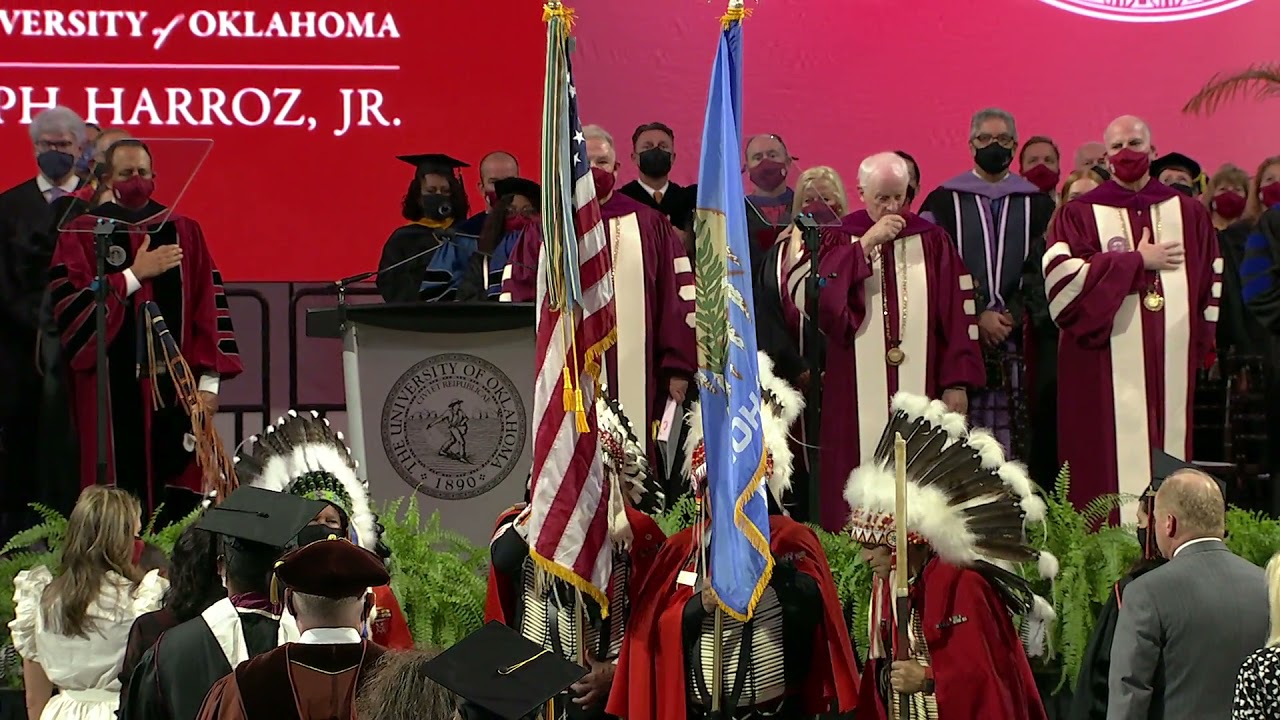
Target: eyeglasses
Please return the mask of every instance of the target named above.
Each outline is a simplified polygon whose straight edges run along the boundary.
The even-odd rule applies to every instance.
[[[993,141],[1006,148],[1010,148],[1016,145],[1016,138],[1009,134],[994,135],[987,133],[982,133],[974,137],[973,140],[979,147],[990,145]]]
[[[51,150],[56,150],[62,152],[69,152],[76,144],[72,141],[46,141],[42,140],[36,142],[35,146],[38,151],[45,152]]]

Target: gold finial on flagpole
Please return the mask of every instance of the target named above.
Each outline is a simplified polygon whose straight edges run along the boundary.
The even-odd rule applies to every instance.
[[[572,25],[575,20],[575,11],[563,5],[562,0],[546,0],[543,9],[543,23],[548,22],[558,17],[564,23],[566,35],[572,29]]]

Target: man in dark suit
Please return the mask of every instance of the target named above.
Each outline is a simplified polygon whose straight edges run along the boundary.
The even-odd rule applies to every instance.
[[[618,192],[639,202],[662,212],[670,218],[681,209],[682,187],[669,181],[669,177],[676,155],[674,149],[674,133],[670,127],[660,122],[652,122],[637,127],[633,134],[633,151],[631,158],[639,169],[640,177],[620,188]]]
[[[1112,647],[1107,720],[1230,720],[1236,675],[1244,659],[1267,641],[1269,624],[1268,590],[1262,569],[1230,552],[1224,544],[1225,504],[1221,489],[1213,479],[1199,470],[1185,469],[1169,476],[1157,491],[1149,530],[1168,562],[1131,582],[1124,590]]]
[[[73,110],[56,106],[37,115],[29,127],[38,174],[0,194],[0,373],[9,391],[0,394],[0,535],[7,536],[24,526],[26,504],[38,498],[32,492],[40,484],[37,445],[39,426],[36,410],[40,404],[42,381],[36,365],[38,316],[46,282],[46,274],[57,237],[56,201],[78,189],[83,180],[74,171],[86,144],[86,125]]]

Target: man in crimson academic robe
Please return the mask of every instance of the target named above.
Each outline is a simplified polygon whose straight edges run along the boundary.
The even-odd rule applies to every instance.
[[[607,352],[608,389],[645,440],[651,462],[658,468],[654,438],[669,399],[682,406],[696,367],[694,327],[694,278],[691,264],[678,235],[664,215],[613,190],[619,166],[612,137],[599,126],[589,125],[582,128],[613,263],[618,343]],[[504,272],[502,301],[529,302],[535,301],[538,259],[542,244],[540,228],[531,226],[520,240]],[[673,428],[671,442],[677,441]]]
[[[274,574],[285,587],[284,604],[297,622],[300,638],[245,661],[211,688],[197,717],[201,720],[322,720],[354,717],[357,691],[387,650],[362,638],[361,632],[374,602],[367,588],[386,585],[390,578],[380,557],[344,539],[334,537],[310,543],[291,552],[278,563]]]
[[[149,148],[142,141],[127,139],[116,142],[104,157],[108,167],[104,175],[115,199],[72,221],[58,239],[50,271],[50,297],[69,370],[73,417],[80,441],[81,485],[86,486],[96,481],[97,441],[96,385],[99,372],[108,372],[108,481],[135,492],[151,511],[163,502],[167,513],[182,517],[200,501],[202,471],[195,461],[196,442],[184,403],[159,358],[148,358],[139,339],[147,328],[139,314],[144,303],[155,302],[198,384],[199,400],[210,413],[216,412],[220,380],[236,376],[242,369],[222,281],[196,220],[173,214],[151,198],[157,181]],[[109,237],[106,255],[106,298],[107,369],[97,367],[95,309],[96,253],[94,227],[101,217],[117,222],[117,230]]]
[[[945,230],[903,209],[911,171],[905,161],[893,152],[870,155],[859,167],[859,192],[867,208],[847,216],[837,237],[822,254],[819,270],[827,282],[820,295],[818,324],[827,342],[823,403],[824,420],[820,429],[822,526],[835,533],[844,527],[847,516],[839,497],[849,472],[872,453],[889,412],[890,399],[901,390],[941,399],[955,412],[966,412],[970,390],[981,388],[985,381],[975,317],[974,282]]]
[[[1060,459],[1071,465],[1071,500],[1081,507],[1097,496],[1117,492],[1138,496],[1151,482],[1151,448],[1190,460],[1192,455],[1191,419],[1197,371],[1209,358],[1214,342],[1223,268],[1211,219],[1204,205],[1149,177],[1153,154],[1150,128],[1136,116],[1121,116],[1108,126],[1104,135],[1112,180],[1062,206],[1050,232],[1044,266],[1050,313],[1062,332],[1059,345],[1058,440]]]
[[[739,657],[739,665],[731,670],[726,662],[721,679],[721,715],[712,714],[714,633],[714,601],[703,587],[699,560],[709,536],[705,525],[688,528],[667,539],[637,595],[608,707],[610,713],[628,720],[646,720],[767,717],[791,720],[854,710],[858,693],[857,667],[838,594],[825,554],[812,529],[785,516],[794,455],[788,442],[788,431],[805,407],[802,394],[774,374],[770,357],[759,353],[769,510],[770,548],[775,563],[770,583],[762,594],[745,635],[751,642],[722,646],[725,656]],[[686,469],[700,502],[704,500],[706,466],[699,410],[696,403],[691,410],[692,427],[687,441],[688,459]],[[725,616],[721,630],[723,638],[744,638],[743,623]]]
[[[1025,461],[1030,458],[1029,409],[1031,394],[1026,384],[1026,355],[1051,354],[1055,337],[1044,305],[1041,266],[1045,232],[1055,207],[1053,198],[1030,180],[1009,171],[1019,142],[1014,116],[996,107],[975,112],[970,124],[969,145],[974,167],[947,181],[924,198],[920,214],[944,229],[955,243],[974,282],[979,339],[984,356],[986,387],[971,398],[969,414],[975,422],[992,429],[1006,449]],[[1048,393],[1054,386],[1052,363],[1037,368],[1037,383]],[[1033,426],[1052,432],[1051,420]],[[1052,458],[1047,462],[1050,474],[1055,470]],[[1045,143],[1028,142],[1029,147]]]
[[[486,601],[485,622],[497,621],[516,629],[527,639],[576,663],[578,636],[585,637],[588,674],[570,688],[571,694],[565,698],[579,708],[573,716],[579,720],[607,717],[604,706],[613,685],[618,657],[630,625],[630,619],[638,610],[639,592],[667,536],[648,514],[663,511],[665,498],[659,479],[651,473],[645,451],[615,401],[597,397],[597,419],[601,434],[601,460],[612,493],[610,507],[626,511],[610,513],[610,537],[613,542],[612,569],[609,584],[609,617],[601,618],[596,603],[588,602],[585,626],[574,618],[576,606],[571,588],[554,580],[538,581],[539,570],[530,556],[528,542],[529,505],[522,503],[501,513],[490,548],[491,560]],[[491,716],[481,708],[468,704],[463,713],[465,720],[488,720]]]

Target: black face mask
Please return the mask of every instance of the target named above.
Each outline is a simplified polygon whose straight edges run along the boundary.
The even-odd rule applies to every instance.
[[[1013,157],[1013,150],[993,142],[989,145],[976,150],[975,155],[976,164],[985,172],[992,175],[997,175],[1003,173],[1010,167]]]
[[[425,219],[437,221],[441,221],[449,219],[453,213],[453,206],[450,196],[432,193],[423,195],[422,202],[422,207]]]
[[[41,172],[50,180],[59,181],[71,173],[75,165],[76,158],[72,155],[55,150],[48,150],[37,155],[36,160]]]
[[[1140,527],[1136,529],[1137,537],[1139,544],[1145,558],[1147,550],[1148,534],[1148,528],[1142,528]]]
[[[1185,195],[1190,197],[1195,195],[1195,189],[1190,185],[1182,183],[1174,183],[1169,185],[1170,188]]]
[[[662,148],[651,148],[638,154],[639,169],[645,176],[654,178],[665,177],[670,173],[673,162],[672,153]]]

